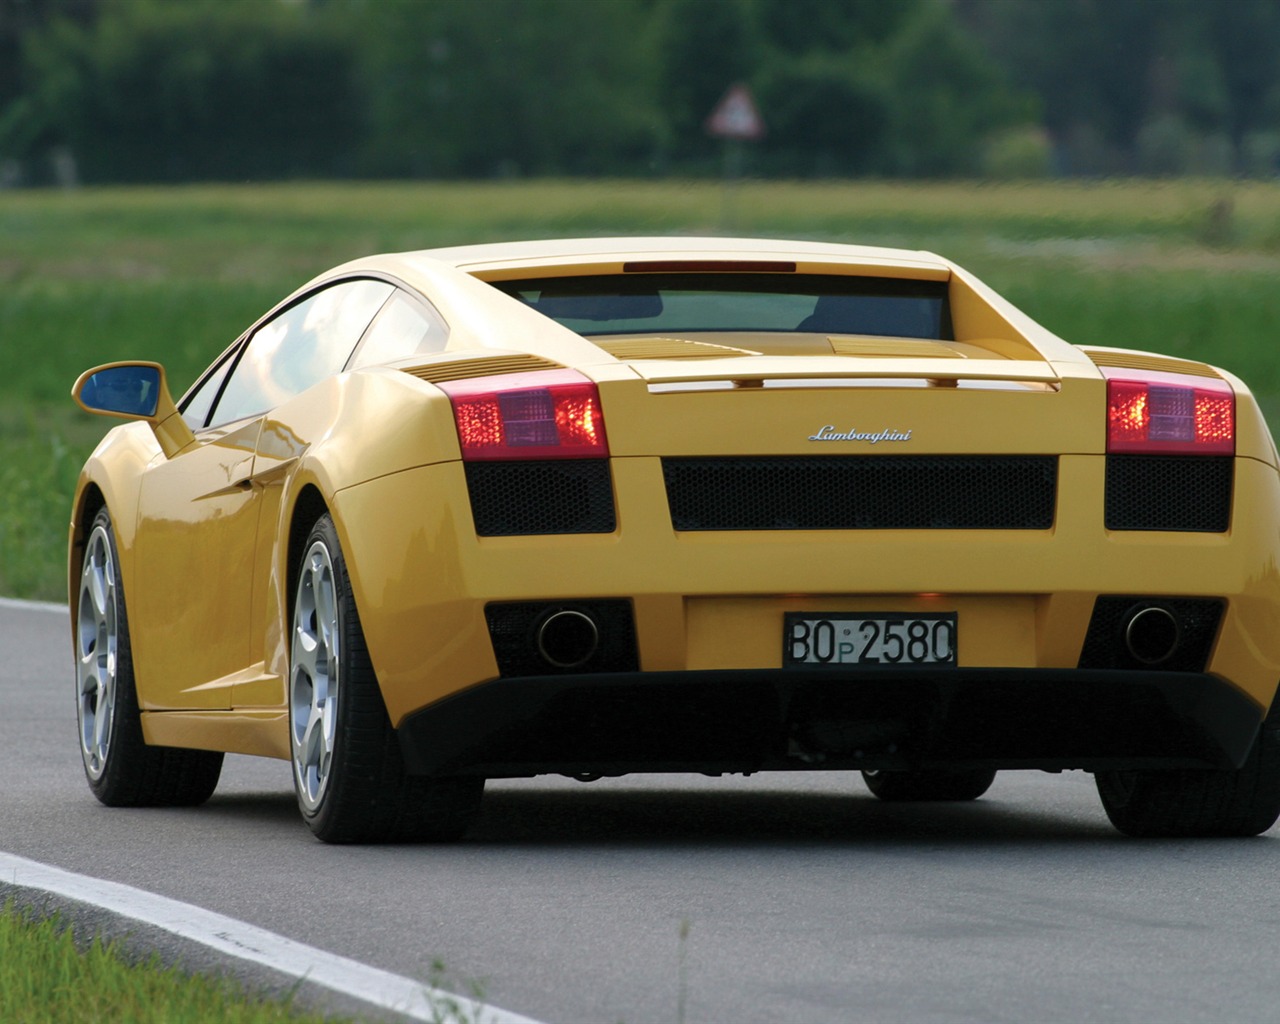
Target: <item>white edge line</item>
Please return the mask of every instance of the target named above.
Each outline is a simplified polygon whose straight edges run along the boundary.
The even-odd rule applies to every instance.
[[[60,613],[64,615],[68,614],[68,605],[48,602],[31,601],[0,597],[0,609],[9,609],[25,611],[36,611]]]
[[[0,878],[18,887],[41,890],[94,906],[161,929],[233,957],[243,959],[416,1020],[438,1021],[444,1005],[457,1005],[473,1012],[477,1024],[540,1024],[530,1018],[440,990],[428,984],[372,967],[304,944],[235,919],[199,907],[119,883],[89,877],[0,851]]]
[[[45,891],[104,909],[121,916],[160,928],[223,953],[255,963],[420,1021],[438,1021],[445,1001],[473,1009],[477,1024],[540,1024],[533,1019],[441,990],[432,986],[311,947],[241,921],[205,909],[122,884],[84,876],[0,851],[0,871],[15,886]],[[68,614],[67,605],[0,597],[0,609]]]

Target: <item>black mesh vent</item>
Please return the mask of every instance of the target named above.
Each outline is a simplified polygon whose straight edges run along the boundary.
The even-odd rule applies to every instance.
[[[1229,456],[1113,455],[1106,456],[1105,525],[1110,530],[1205,532],[1224,532],[1229,528],[1233,482],[1233,459]]]
[[[607,459],[577,459],[537,461],[467,463],[465,469],[476,533],[483,536],[554,534],[609,533],[616,527],[611,478]]]
[[[663,468],[674,529],[681,531],[857,529],[1049,529],[1054,521],[1058,460],[1047,456],[822,456],[816,457],[702,458],[664,458]]]
[[[487,604],[485,613],[500,674],[504,677],[570,674],[590,672],[626,672],[638,670],[638,659],[631,603],[621,598],[562,602],[516,602]],[[561,610],[576,611],[591,618],[599,632],[599,645],[594,654],[582,664],[569,669],[558,667],[547,662],[538,651],[537,630],[551,616]]]
[[[1133,596],[1101,596],[1096,601],[1078,666],[1083,669],[1124,669],[1203,672],[1217,635],[1223,607],[1222,601],[1215,599],[1167,598],[1156,599]],[[1156,664],[1141,662],[1130,654],[1125,643],[1125,628],[1135,614],[1144,608],[1164,608],[1173,615],[1178,624],[1178,643],[1171,657]]]

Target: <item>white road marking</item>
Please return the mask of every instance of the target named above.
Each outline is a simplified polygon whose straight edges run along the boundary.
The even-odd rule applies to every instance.
[[[441,1021],[443,1008],[456,1004],[479,1024],[539,1024],[533,1019],[443,991],[430,985],[315,948],[215,912],[126,885],[74,873],[0,851],[0,879],[20,887],[40,890],[101,908],[118,915],[156,927],[221,952],[321,986],[418,1021]]]
[[[64,604],[45,602],[30,601],[0,597],[0,609],[5,609],[52,612],[64,615],[68,614],[68,606]]]

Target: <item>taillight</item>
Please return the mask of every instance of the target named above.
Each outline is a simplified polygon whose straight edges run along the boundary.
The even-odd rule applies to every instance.
[[[1114,453],[1144,453],[1234,455],[1234,393],[1227,382],[1170,373],[1103,370],[1108,378],[1108,420],[1107,451]]]
[[[438,384],[450,396],[464,461],[491,460],[601,458],[609,455],[597,385],[574,370],[550,370],[475,378]]]

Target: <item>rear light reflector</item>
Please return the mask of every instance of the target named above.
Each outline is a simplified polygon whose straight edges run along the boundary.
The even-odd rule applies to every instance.
[[[600,400],[596,384],[578,372],[565,369],[480,377],[438,384],[450,396],[464,461],[491,460],[531,460],[577,458],[603,458],[609,455]]]
[[[1234,455],[1234,393],[1227,382],[1177,374],[1151,372],[1137,376],[1131,371],[1104,371],[1108,378],[1108,418],[1107,451],[1111,453],[1140,453]]]

